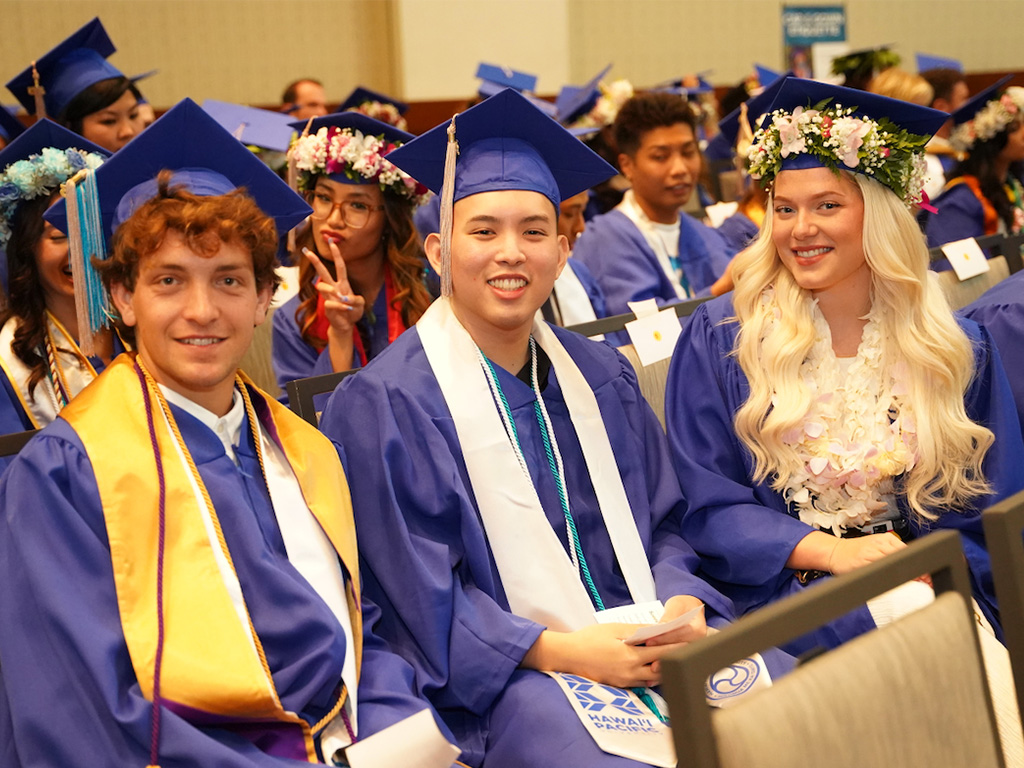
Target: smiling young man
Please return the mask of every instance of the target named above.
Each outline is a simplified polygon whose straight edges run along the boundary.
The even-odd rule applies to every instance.
[[[119,317],[134,333],[137,354],[122,355],[20,454],[0,483],[0,653],[0,737],[6,727],[13,736],[0,750],[3,766],[43,765],[282,766],[326,762],[361,737],[429,707],[411,691],[411,669],[371,634],[376,608],[362,600],[349,490],[335,445],[240,376],[238,365],[266,311],[276,284],[278,234],[299,222],[309,209],[287,186],[191,101],[173,108],[94,181],[101,215],[115,231],[112,256],[100,265]]]
[[[617,208],[591,220],[572,254],[589,268],[603,290],[611,314],[628,312],[627,302],[655,298],[664,303],[710,293],[714,284],[724,273],[734,251],[719,233],[681,212],[698,185],[702,163],[695,130],[695,118],[686,100],[675,94],[649,93],[632,97],[619,111],[613,127],[622,172],[632,185]]]
[[[497,768],[528,765],[629,766],[643,763],[601,751],[556,681],[541,671],[574,674],[614,686],[646,686],[658,683],[658,660],[672,647],[705,634],[702,615],[645,647],[623,644],[636,625],[597,622],[601,610],[664,599],[654,615],[668,620],[706,602],[709,616],[728,615],[729,606],[692,574],[693,552],[661,522],[683,506],[659,424],[640,394],[633,371],[617,351],[535,319],[568,257],[568,242],[557,230],[558,203],[610,175],[613,169],[517,93],[505,90],[388,155],[394,163],[442,196],[452,212],[441,232],[428,236],[425,251],[442,277],[443,293],[418,323],[331,396],[320,427],[342,445],[348,458],[368,594],[382,607],[381,635],[416,668],[417,683],[458,737],[466,763]]]

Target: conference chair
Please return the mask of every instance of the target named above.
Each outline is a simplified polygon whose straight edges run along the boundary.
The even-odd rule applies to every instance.
[[[1009,652],[1018,701],[1024,700],[1024,538],[1024,490],[990,507],[983,512],[982,518],[986,541],[992,565],[992,570],[1006,647]]]
[[[286,388],[288,396],[289,406],[297,415],[315,427],[318,427],[320,412],[317,408],[318,396],[331,393],[345,377],[355,373],[360,369],[356,368],[347,371],[335,372],[295,380],[287,383]]]

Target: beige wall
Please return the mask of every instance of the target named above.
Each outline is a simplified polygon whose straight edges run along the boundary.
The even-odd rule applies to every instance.
[[[555,93],[564,82],[582,83],[609,62],[614,62],[613,77],[627,77],[641,87],[688,72],[712,68],[712,82],[723,85],[740,81],[754,61],[781,67],[780,3],[775,0],[0,0],[0,76],[3,82],[94,15],[101,15],[119,49],[111,61],[128,74],[159,68],[161,72],[143,83],[144,92],[157,107],[167,107],[186,95],[261,104],[276,104],[285,83],[302,75],[323,79],[330,99],[339,100],[358,82],[412,100],[455,99],[473,92],[476,62],[485,60],[538,73],[540,93]],[[846,0],[848,41],[856,47],[888,42],[911,63],[915,50],[961,58],[970,72],[1024,69],[1024,0]],[[5,91],[0,100],[12,103]]]

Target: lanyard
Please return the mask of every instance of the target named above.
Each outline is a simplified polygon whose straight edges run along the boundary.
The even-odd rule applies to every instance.
[[[534,408],[549,465],[556,487],[565,521],[572,562],[579,573],[597,610],[604,610],[604,605],[593,581],[583,551],[574,519],[571,514],[565,481],[564,467],[552,425],[539,387],[536,342],[531,334],[530,341],[532,389],[535,395]],[[502,390],[492,363],[482,353],[477,346],[476,351],[496,403],[508,436],[521,469],[528,480],[533,483],[522,449],[509,404]]]

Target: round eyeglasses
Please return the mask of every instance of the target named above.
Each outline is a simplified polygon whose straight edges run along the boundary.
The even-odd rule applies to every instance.
[[[346,226],[355,229],[364,228],[368,222],[372,212],[385,209],[383,205],[375,206],[359,200],[345,200],[336,202],[328,195],[316,192],[312,197],[310,204],[313,210],[311,216],[315,220],[321,221],[329,219],[335,210],[340,208],[341,216]]]

